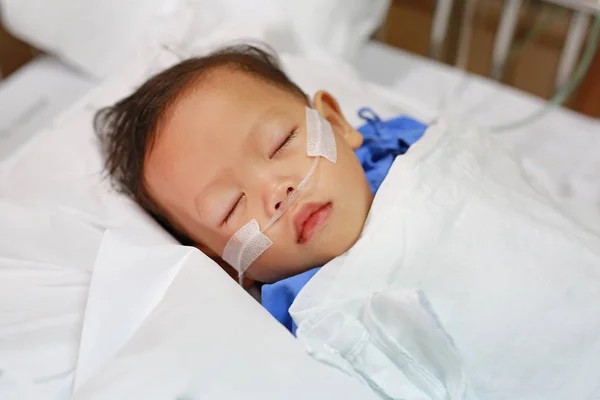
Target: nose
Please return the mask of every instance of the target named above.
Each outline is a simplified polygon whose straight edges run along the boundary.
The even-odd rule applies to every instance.
[[[291,184],[285,183],[281,183],[272,185],[267,189],[265,199],[265,209],[267,214],[269,218],[279,209],[291,193],[293,193],[295,189]]]
[[[286,190],[285,196],[282,200],[275,203],[274,209],[277,210],[278,210],[283,202],[294,190],[294,188],[290,186],[288,186]]]

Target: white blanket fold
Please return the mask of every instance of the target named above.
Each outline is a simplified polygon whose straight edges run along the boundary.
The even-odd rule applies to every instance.
[[[493,136],[443,123],[431,127],[422,140],[397,159],[377,195],[361,238],[349,252],[327,264],[303,290],[290,310],[299,327],[298,336],[314,356],[336,366],[369,384],[383,398],[422,399],[591,399],[600,397],[600,239],[593,231],[577,223],[545,197],[526,176],[520,163]]]

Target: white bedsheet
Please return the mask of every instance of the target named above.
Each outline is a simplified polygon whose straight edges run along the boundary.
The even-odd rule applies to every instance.
[[[223,271],[198,250],[165,243],[152,246],[138,237],[110,231],[104,237],[95,266],[86,311],[75,386],[74,399],[120,399],[139,398],[160,400],[165,398],[198,399],[319,399],[340,398],[361,400],[376,399],[368,389],[331,367],[318,363],[307,354],[299,343]]]
[[[504,150],[504,145],[488,134],[466,129],[463,124],[446,126],[442,123],[429,128],[423,138],[402,157],[398,157],[378,192],[359,242],[349,252],[325,265],[298,295],[290,311],[298,325],[297,335],[311,353],[366,382],[384,398],[421,399],[594,399],[600,396],[600,314],[600,231],[594,232],[565,214],[523,173],[526,167]],[[588,207],[585,211],[600,226],[595,209]]]
[[[109,190],[100,172],[102,163],[91,128],[91,118],[95,109],[108,104],[131,90],[146,73],[155,71],[174,61],[172,55],[156,58],[156,53],[142,53],[135,63],[91,93],[42,132],[0,161],[0,215],[4,223],[0,225],[0,236],[11,239],[2,243],[0,254],[0,282],[2,294],[0,305],[0,397],[4,399],[43,398],[66,399],[73,385],[79,356],[94,353],[88,348],[80,351],[81,330],[86,320],[95,321],[94,313],[86,314],[85,307],[90,298],[89,285],[93,282],[92,269],[106,229],[134,231],[141,240],[157,228],[134,205]],[[317,61],[298,56],[286,55],[283,60],[292,77],[310,94],[322,88],[332,91],[339,99],[343,110],[353,124],[361,123],[354,111],[360,106],[372,106],[383,118],[405,113],[427,121],[436,115],[435,108],[419,97],[419,90],[396,92],[366,83],[347,65],[338,61],[321,59]],[[130,351],[138,352],[132,343],[119,343],[112,350],[120,355],[88,370],[89,386],[82,382],[82,393],[115,400],[116,393],[132,397],[151,381],[161,380],[148,368],[142,368],[134,380],[135,365],[127,362]],[[591,151],[598,142],[591,139],[591,135],[580,135],[576,141],[567,141],[560,156],[578,160],[582,148]],[[533,140],[524,146],[523,154],[545,154],[545,161],[554,158],[557,141],[547,142],[541,147]],[[267,341],[271,334],[278,338],[273,341],[282,345],[290,338],[278,327],[272,325],[260,338]],[[159,360],[165,350],[150,350],[139,361],[141,365],[149,360]],[[142,338],[152,338],[153,331],[146,325],[138,327]],[[222,277],[224,292],[212,301],[222,302],[230,282]],[[215,43],[194,43],[195,48],[214,47]],[[581,192],[577,190],[570,198],[577,205]],[[159,293],[150,300],[155,303],[162,301],[164,293]],[[171,343],[167,332],[159,330],[160,335]],[[96,293],[100,298],[113,295],[105,292]],[[300,365],[311,364],[298,355]],[[188,304],[185,313],[193,313],[193,307]],[[119,376],[130,381],[113,381]],[[557,183],[551,173],[549,183]],[[203,261],[193,255],[194,263]],[[248,298],[250,308],[257,306]],[[246,342],[251,349],[252,337]],[[290,354],[300,354],[295,350],[290,349]],[[190,283],[189,291],[197,287]],[[278,357],[266,353],[263,357]]]

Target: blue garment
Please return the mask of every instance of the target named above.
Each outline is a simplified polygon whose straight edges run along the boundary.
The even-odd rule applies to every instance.
[[[364,136],[363,145],[355,152],[361,163],[365,172],[370,187],[375,194],[388,172],[396,156],[404,154],[410,146],[422,136],[427,126],[422,123],[407,117],[400,117],[383,122],[370,108],[361,108],[357,114],[367,122],[357,130]],[[320,267],[272,284],[262,285],[262,305],[281,323],[295,335],[296,327],[289,313],[289,308],[300,291],[304,286],[318,271]]]

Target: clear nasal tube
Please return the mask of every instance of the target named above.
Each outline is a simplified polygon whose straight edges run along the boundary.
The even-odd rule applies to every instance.
[[[301,193],[304,188],[307,184],[314,173],[319,162],[320,156],[317,156],[314,161],[311,168],[306,176],[288,197],[284,201],[276,211],[266,226],[262,230],[263,233],[267,231],[286,211],[292,204]]]
[[[313,175],[321,158],[325,158],[333,163],[337,163],[337,150],[334,133],[329,123],[316,110],[306,107],[307,155],[315,158],[310,170],[304,178],[278,208],[269,221],[261,231],[258,221],[253,219],[239,229],[228,241],[223,251],[222,258],[238,272],[239,281],[241,286],[243,279],[243,274],[257,258],[274,243],[264,233],[273,226],[301,194]]]

